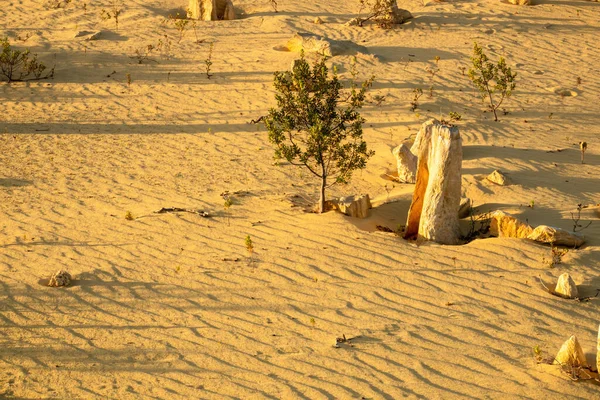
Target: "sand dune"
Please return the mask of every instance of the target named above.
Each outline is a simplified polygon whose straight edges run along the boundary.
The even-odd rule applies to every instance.
[[[551,248],[524,240],[500,238],[477,240],[463,246],[417,245],[376,229],[377,224],[394,229],[405,221],[413,187],[384,178],[396,165],[390,150],[418,130],[424,120],[457,111],[464,117],[458,124],[464,142],[463,191],[481,211],[503,209],[534,225],[547,224],[572,230],[571,214],[578,204],[600,204],[599,100],[600,70],[596,61],[600,13],[598,3],[586,1],[539,1],[526,8],[495,1],[401,2],[417,18],[392,30],[341,26],[355,15],[355,1],[280,1],[278,14],[263,0],[235,0],[241,20],[198,23],[197,37],[190,28],[179,44],[177,29],[162,22],[170,13],[183,12],[186,0],[127,1],[116,30],[113,20],[102,21],[98,14],[109,2],[74,2],[58,9],[46,9],[33,0],[9,1],[0,10],[0,36],[7,36],[15,46],[29,47],[48,65],[56,64],[55,79],[0,85],[0,397],[26,399],[55,398],[167,399],[186,398],[356,399],[440,398],[506,399],[597,398],[598,382],[573,382],[555,367],[535,364],[531,351],[535,345],[551,356],[571,334],[576,334],[590,362],[595,360],[600,297],[583,302],[560,299],[544,291],[537,277],[549,284],[565,271],[572,275],[582,296],[593,296],[600,287],[600,217],[587,213],[586,246],[569,252],[553,268],[543,263]],[[316,182],[308,173],[285,164],[273,165],[273,152],[262,125],[249,124],[274,105],[273,72],[287,69],[298,54],[276,50],[298,31],[359,43],[370,51],[355,61],[362,78],[377,76],[371,95],[386,96],[380,106],[371,101],[364,109],[366,141],[377,153],[349,185],[333,188],[331,196],[369,192],[374,204],[370,217],[361,221],[332,212],[321,215],[303,212],[303,205],[317,198]],[[518,86],[499,122],[493,122],[461,68],[467,67],[474,40],[493,57],[504,56],[519,74]],[[76,278],[71,288],[47,288],[42,282],[58,269],[66,269]],[[140,65],[134,52],[167,36],[172,41],[170,51],[155,51]],[[510,175],[514,185],[501,187],[484,180],[496,168]],[[190,213],[154,214],[161,206],[206,210],[211,219]],[[346,80],[353,57],[344,54],[331,59]],[[413,88],[425,90],[418,112],[409,111]],[[102,31],[98,41],[73,39],[77,31]],[[214,48],[211,80],[204,70],[210,42]],[[585,165],[580,163],[578,141],[588,142]],[[256,250],[250,258],[243,243],[250,234]],[[223,192],[230,192],[234,204],[225,211]],[[440,71],[432,80],[424,69],[437,65]],[[352,340],[333,347],[342,335]]]

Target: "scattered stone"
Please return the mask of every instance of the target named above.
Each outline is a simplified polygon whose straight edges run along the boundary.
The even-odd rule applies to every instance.
[[[351,41],[347,40],[335,40],[307,33],[296,33],[287,43],[286,48],[290,51],[299,53],[302,51],[308,53],[312,52],[330,57],[340,55],[355,55],[358,53],[368,54],[368,51],[366,47],[358,45]]]
[[[508,0],[509,3],[515,5],[531,5],[531,0]]]
[[[472,199],[464,197],[466,198],[461,198],[460,205],[459,204],[458,218],[460,219],[465,218],[470,215],[471,211],[471,200]]]
[[[72,277],[71,276],[68,272],[63,270],[60,270],[53,274],[48,283],[48,286],[52,287],[69,286],[71,282]]]
[[[99,39],[101,35],[101,31],[94,31],[96,32],[90,31],[79,31],[75,34],[74,38],[90,41]]]
[[[415,183],[416,181],[417,158],[410,150],[407,145],[403,143],[393,149],[392,153],[396,157],[397,163],[398,176],[398,180],[402,183]]]
[[[528,238],[533,231],[533,228],[528,224],[502,211],[497,210],[491,215],[490,231],[490,235],[497,237],[524,238]]]
[[[368,215],[368,210],[372,207],[368,193],[364,195],[356,196],[350,196],[342,197],[335,201],[334,202],[336,209],[345,214],[352,217],[361,218],[366,218]]]
[[[491,182],[501,186],[505,186],[510,184],[511,183],[509,178],[499,170],[494,170],[491,174],[487,176],[487,179]]]
[[[352,18],[343,25],[346,26],[360,26],[362,20],[359,18]]]
[[[585,243],[585,238],[581,235],[577,233],[572,233],[562,229],[548,226],[546,225],[540,225],[533,230],[526,238],[543,243],[549,243],[558,246],[562,246],[575,248],[579,247]]]
[[[236,17],[232,0],[189,0],[189,4],[188,8],[190,11],[190,18],[206,21],[227,20],[234,20]]]
[[[323,21],[320,17],[316,17],[314,21],[315,24],[323,24]]]
[[[419,142],[414,145],[419,150],[417,154],[418,160],[415,189],[409,211],[404,238],[408,239],[420,237],[443,244],[458,244],[460,240],[460,232],[458,220],[458,213],[461,195],[462,140],[457,127],[444,125],[435,120],[424,124],[420,132]]]
[[[407,10],[398,8],[396,0],[395,2],[394,0],[389,13],[383,13],[374,17],[368,20],[378,24],[382,26],[388,26],[396,24],[402,24],[414,18],[412,14]],[[346,26],[362,26],[362,22],[363,23],[368,21],[366,19],[358,18],[353,18],[344,24]]]
[[[579,297],[578,290],[576,285],[571,277],[568,273],[564,273],[559,276],[557,284],[554,293],[562,297],[569,299],[574,299]]]
[[[575,335],[573,335],[563,344],[556,357],[554,362],[555,364],[566,365],[572,367],[587,367],[587,362],[583,352],[582,348]]]

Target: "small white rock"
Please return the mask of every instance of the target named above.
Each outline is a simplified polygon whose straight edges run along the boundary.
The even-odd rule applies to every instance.
[[[52,287],[69,286],[71,282],[72,277],[71,276],[68,272],[63,270],[60,270],[53,274],[48,283],[48,286]]]
[[[503,186],[509,185],[511,183],[509,178],[499,170],[494,170],[487,178],[489,181],[498,185]]]
[[[544,225],[540,225],[533,230],[526,238],[543,243],[549,243],[558,246],[575,247],[575,248],[579,247],[585,243],[585,238],[581,235],[577,233],[572,233],[562,229]]]
[[[587,362],[581,346],[577,339],[575,335],[573,335],[566,341],[564,343],[555,358],[554,364],[567,365],[573,367],[587,367]]]
[[[361,218],[366,218],[368,215],[368,210],[372,207],[368,193],[364,195],[356,196],[348,196],[339,198],[335,203],[336,208],[341,212],[352,217]]]
[[[577,286],[571,277],[568,273],[564,273],[559,276],[557,284],[554,293],[568,299],[573,299],[579,297]]]
[[[403,143],[398,146],[394,148],[392,152],[395,157],[397,161],[398,180],[402,183],[416,183],[417,156],[412,153],[407,145]]]

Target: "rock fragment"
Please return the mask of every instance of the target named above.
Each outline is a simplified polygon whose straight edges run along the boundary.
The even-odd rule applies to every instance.
[[[555,364],[566,365],[572,367],[586,367],[587,363],[582,348],[575,335],[573,335],[566,341],[564,343],[557,354],[554,362]]]
[[[366,218],[368,215],[368,210],[372,207],[368,193],[360,196],[350,196],[342,197],[334,201],[333,203],[336,209],[343,213],[352,217],[361,218]]]
[[[544,225],[538,225],[526,238],[539,242],[552,244],[556,246],[563,246],[575,248],[579,247],[585,243],[585,238],[581,235],[577,233],[572,233],[562,229]]]
[[[398,180],[402,183],[416,183],[417,156],[412,153],[407,145],[403,143],[398,146],[394,148],[392,152],[395,157],[397,161]]]
[[[490,235],[497,237],[526,238],[533,232],[533,228],[529,224],[525,223],[505,212],[498,210],[492,213],[490,225]]]
[[[578,290],[576,285],[571,276],[567,273],[564,273],[559,276],[557,284],[554,293],[562,297],[569,299],[574,299],[579,297]]]
[[[66,271],[64,270],[60,270],[53,274],[48,283],[48,286],[52,287],[69,286],[71,282],[72,278],[70,274]]]
[[[189,4],[188,8],[190,11],[190,18],[206,21],[229,20],[234,20],[236,17],[232,0],[189,0]]]
[[[511,182],[510,180],[505,174],[498,170],[494,170],[491,174],[487,176],[487,180],[498,185],[503,186],[509,185]]]

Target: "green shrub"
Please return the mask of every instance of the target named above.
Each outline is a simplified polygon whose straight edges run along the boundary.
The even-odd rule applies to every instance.
[[[292,164],[304,167],[321,180],[319,195],[318,212],[323,213],[325,200],[325,188],[335,184],[348,182],[354,170],[365,168],[367,161],[375,152],[367,150],[367,145],[363,138],[362,126],[365,121],[358,112],[364,103],[366,90],[372,85],[373,77],[364,82],[359,89],[354,82],[349,92],[342,98],[342,86],[335,71],[330,78],[325,57],[320,58],[311,67],[302,54],[300,59],[295,61],[292,71],[276,72],[274,82],[276,93],[277,108],[272,108],[264,121],[269,134],[269,140],[275,147],[275,156],[286,160]],[[355,78],[357,73],[353,67],[352,73]]]
[[[489,109],[494,113],[495,121],[498,121],[496,110],[497,110],[505,99],[511,96],[516,86],[515,79],[518,73],[512,73],[511,68],[507,66],[504,58],[500,57],[499,61],[495,64],[489,61],[482,48],[475,43],[474,44],[473,56],[471,57],[472,65],[468,72],[468,76],[480,93],[483,101],[488,97],[489,103]]]
[[[44,71],[48,68],[45,65],[37,60],[37,54],[31,54],[29,48],[23,51],[19,50],[14,50],[6,37],[0,40],[0,46],[2,50],[0,54],[0,75],[7,79],[8,82],[45,79],[54,76],[54,66],[48,73],[44,75]]]

